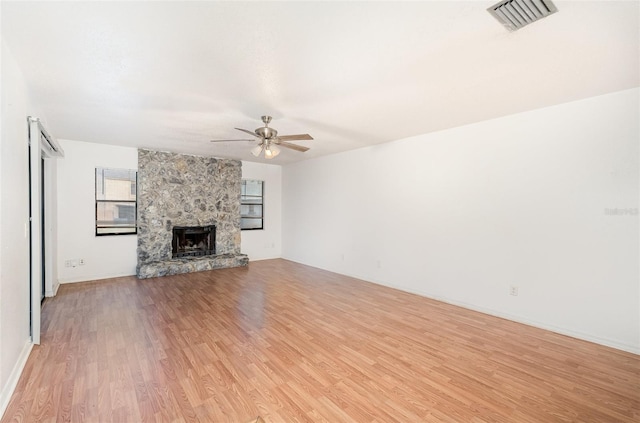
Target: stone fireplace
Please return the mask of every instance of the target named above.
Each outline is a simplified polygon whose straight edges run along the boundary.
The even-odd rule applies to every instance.
[[[240,252],[240,206],[241,162],[237,160],[211,158],[140,149],[138,153],[138,255],[137,274],[139,278],[144,278],[230,267],[244,266],[248,265],[248,257]]]

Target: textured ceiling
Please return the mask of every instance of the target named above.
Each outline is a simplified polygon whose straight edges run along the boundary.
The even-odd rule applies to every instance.
[[[35,102],[52,134],[58,138],[260,161],[249,154],[252,143],[209,143],[214,138],[247,138],[233,127],[252,129],[262,126],[260,115],[273,115],[272,126],[282,134],[310,133],[316,140],[295,142],[312,148],[306,153],[286,150],[270,163],[282,164],[435,131],[633,87],[640,85],[640,13],[638,1],[554,2],[560,12],[513,33],[507,31],[485,10],[495,2],[476,1],[420,2],[1,2],[2,37],[21,67]]]

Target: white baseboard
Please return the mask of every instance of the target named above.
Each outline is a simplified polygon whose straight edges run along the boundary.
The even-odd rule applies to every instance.
[[[87,276],[69,279],[64,279],[59,281],[60,284],[79,283],[83,282],[87,282],[99,280],[116,278],[121,277],[135,276],[135,273],[125,273],[123,274],[101,275],[90,277]]]
[[[52,290],[48,290],[45,292],[45,296],[48,297],[55,297],[56,294],[57,296],[57,292],[60,286],[60,282],[57,281],[53,287],[53,289]]]
[[[268,260],[279,259],[283,257],[278,256],[274,256],[272,257],[265,257],[253,258],[249,257],[249,261],[251,262],[256,261]]]
[[[0,392],[0,420],[5,412],[11,398],[13,394],[31,351],[33,347],[33,343],[29,340],[25,345],[19,356],[17,361],[7,381]]]

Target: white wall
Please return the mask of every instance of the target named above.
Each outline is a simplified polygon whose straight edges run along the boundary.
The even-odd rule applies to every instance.
[[[0,161],[0,407],[0,416],[4,411],[30,350],[30,335],[29,242],[27,228],[29,212],[28,131],[27,116],[34,113],[29,103],[27,88],[20,69],[8,48],[1,42],[1,126]]]
[[[58,248],[58,278],[61,283],[76,282],[135,274],[137,240],[137,236],[95,236],[95,186],[94,173],[96,167],[103,167],[137,169],[137,149],[67,140],[59,140],[65,152],[65,158],[57,163],[58,227],[57,242]],[[281,257],[281,166],[248,162],[243,162],[243,178],[265,180],[265,229],[260,231],[242,231],[242,252],[249,255],[251,260],[256,260]],[[86,265],[69,268],[65,266],[65,261],[83,258]]]
[[[58,229],[57,241],[58,251],[58,278],[61,283],[65,283],[107,278],[134,274],[137,262],[137,235],[95,236],[95,167],[137,169],[137,149],[76,141],[59,140],[65,152],[65,158],[57,163]],[[65,260],[84,259],[85,265],[74,267],[65,267]]]
[[[285,166],[283,170],[283,257],[292,260],[435,298],[634,352],[640,352],[639,224],[637,215],[607,215],[607,209],[629,209],[636,213],[639,206],[639,89],[634,89],[597,97]],[[519,296],[508,295],[510,284],[519,287]]]
[[[281,233],[282,229],[281,210],[281,198],[282,170],[282,166],[249,162],[242,162],[242,179],[254,179],[264,181],[264,230],[247,230],[241,232],[241,247],[242,253],[247,254],[251,261],[265,259],[280,258],[282,250]]]

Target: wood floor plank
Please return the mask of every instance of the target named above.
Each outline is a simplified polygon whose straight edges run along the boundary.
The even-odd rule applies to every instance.
[[[421,422],[636,422],[640,420],[640,360],[638,356],[284,260],[253,261],[248,267],[142,280],[130,277],[61,286],[56,297],[45,302],[42,314],[42,345],[34,347],[1,422],[247,422],[259,415],[267,422],[356,422],[360,423]]]

